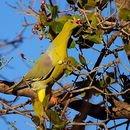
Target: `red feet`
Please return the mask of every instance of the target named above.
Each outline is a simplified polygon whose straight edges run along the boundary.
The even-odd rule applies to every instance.
[[[57,98],[53,96],[52,95],[50,100],[56,105],[58,104],[58,98]]]

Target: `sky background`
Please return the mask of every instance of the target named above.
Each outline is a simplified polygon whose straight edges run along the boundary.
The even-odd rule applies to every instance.
[[[36,60],[41,54],[43,52],[47,49],[50,43],[50,41],[45,39],[44,40],[40,40],[39,41],[38,36],[32,34],[31,30],[33,27],[32,26],[28,27],[24,33],[24,35],[25,39],[23,43],[18,43],[19,47],[15,49],[14,50],[14,46],[0,47],[0,57],[1,57],[5,56],[4,60],[8,60],[12,58],[13,56],[13,58],[9,63],[9,64],[5,66],[1,71],[0,69],[0,79],[2,80],[15,81],[19,81],[26,72],[30,69],[33,64],[27,61],[23,60],[20,56],[21,52],[22,53],[26,56],[24,57],[34,60]],[[24,24],[24,21],[25,17],[28,22],[38,22],[35,18],[21,14],[20,11],[14,9],[8,6],[6,3],[7,2],[13,5],[15,5],[16,0],[11,1],[9,0],[2,0],[0,3],[0,14],[1,18],[0,23],[0,43],[4,42],[2,41],[4,40],[11,41],[15,39],[16,39],[17,34],[23,29],[22,24]],[[9,129],[13,130],[13,128],[8,128],[11,126],[6,122],[8,121],[16,123],[16,127],[20,130],[26,130],[24,129],[33,130],[35,129],[29,125],[33,125],[32,120],[31,122],[29,118],[19,115],[8,115],[6,116],[0,117],[0,125],[0,130],[5,130]],[[88,66],[91,68],[96,60],[97,55],[99,55],[99,53],[94,51],[88,50],[83,50],[84,55],[86,58],[87,62],[91,62],[92,63]],[[120,60],[128,67],[129,67],[127,57],[126,59],[126,55],[124,52],[120,53]],[[69,56],[74,56],[77,60],[78,58],[78,53],[76,49],[73,49],[69,50]],[[0,94],[0,97],[8,100],[12,100],[16,97],[14,96],[6,95],[4,94]],[[60,4],[61,8],[59,9],[65,9],[69,7],[69,5],[64,3],[59,0],[58,0],[58,4]],[[113,60],[111,55],[110,57],[106,58],[102,64],[106,64]],[[64,78],[64,84],[66,84],[70,83],[73,77],[68,79]],[[122,45],[121,39],[119,37],[116,41],[117,46]],[[104,11],[103,15],[108,16],[110,13],[110,9],[109,11],[108,9]],[[125,68],[121,66],[121,71],[127,74],[130,74],[124,69]],[[27,100],[27,98],[23,97],[19,101],[18,103]],[[93,102],[99,102],[94,96],[92,99]],[[40,0],[39,1],[36,5],[36,10],[38,10]],[[93,127],[87,126],[86,128],[92,129],[96,127]],[[98,45],[99,49],[100,50],[102,46],[103,45]],[[88,120],[94,120],[93,118],[89,117]],[[113,48],[117,47],[115,45],[111,47]],[[55,84],[54,88],[58,87]],[[74,111],[71,111],[71,113],[75,113]],[[27,107],[31,108],[31,105]],[[71,119],[73,116],[73,114],[72,115]],[[117,129],[121,129],[121,126],[120,128]]]

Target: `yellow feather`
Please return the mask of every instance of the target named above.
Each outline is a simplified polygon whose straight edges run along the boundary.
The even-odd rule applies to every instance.
[[[42,89],[38,91],[38,98],[41,103],[42,103],[45,96],[46,89]]]

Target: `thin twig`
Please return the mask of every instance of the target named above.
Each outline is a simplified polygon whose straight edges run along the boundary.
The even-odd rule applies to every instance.
[[[13,58],[13,57],[9,59],[5,64],[0,67],[0,70],[4,68]]]
[[[92,123],[81,123],[75,122],[77,123],[69,123],[66,125],[74,125],[78,126],[85,125],[95,125],[102,126],[106,129],[104,130],[108,130],[108,129],[104,123],[94,123],[96,122]]]
[[[11,110],[12,110],[18,114],[20,114],[28,117],[31,118],[31,116],[29,114],[23,113],[22,112],[12,108],[12,107],[5,103],[1,100],[0,99],[0,103],[5,106]],[[5,114],[6,114],[6,113],[5,112]]]

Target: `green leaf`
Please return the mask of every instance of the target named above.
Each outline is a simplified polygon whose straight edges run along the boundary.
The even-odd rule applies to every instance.
[[[98,17],[100,16],[96,13],[92,12],[92,13],[87,14],[87,17],[89,21],[91,26],[95,28],[97,27],[97,25],[99,22]],[[90,29],[91,29],[91,28],[90,27]]]
[[[67,20],[72,19],[80,19],[81,16],[79,15],[66,15],[68,16],[63,16],[58,18],[58,19],[55,20],[58,22],[62,22],[64,24]]]
[[[79,69],[80,70],[83,68],[76,60],[74,57],[67,57],[65,60],[66,63],[70,64],[75,67]],[[74,71],[72,67],[68,65],[67,66],[65,70],[65,74],[67,75],[65,75],[66,77],[72,73]]]
[[[98,6],[100,10],[102,10],[107,7],[107,5],[110,0],[100,0],[96,2],[100,2],[96,4],[98,5],[96,6]]]
[[[102,36],[104,34],[104,30],[98,29],[97,28],[96,33],[98,36]]]
[[[72,16],[68,15],[67,16],[63,16],[58,18],[57,20],[56,18],[56,22],[62,22],[64,24],[68,19],[72,19]]]
[[[78,6],[83,9],[90,10],[94,9],[96,7],[96,3],[98,3],[94,0],[78,0]]]
[[[50,26],[51,29],[57,34],[62,30],[64,23],[58,22],[57,21],[53,21]]]
[[[126,44],[125,43],[124,48],[126,52],[130,51],[130,44]]]
[[[78,37],[81,32],[82,32],[84,27],[80,27],[76,32],[74,35],[74,37]]]
[[[76,43],[72,38],[70,38],[68,44],[68,48],[70,49],[75,47]]]
[[[106,78],[106,83],[109,85],[111,83],[111,79],[108,75]]]
[[[47,20],[46,22],[47,16],[43,14],[43,13],[42,11],[39,15],[38,22],[41,23],[42,22],[44,26],[48,26],[52,23],[51,22],[47,22]]]
[[[81,93],[82,98],[86,96],[86,92],[82,92],[84,93]]]
[[[58,113],[55,111],[49,110],[47,110],[45,111],[47,115],[50,120],[50,122],[52,122],[54,124],[61,124],[62,122],[62,121],[59,117]]]
[[[54,130],[57,130],[65,128],[65,123],[61,123],[63,124],[58,124],[54,125]]]
[[[108,76],[112,78],[112,79],[116,78],[114,76],[114,72],[106,72]]]
[[[2,62],[0,62],[0,66],[2,66]]]
[[[58,13],[58,6],[55,5],[52,10],[52,19],[55,19]]]
[[[105,81],[107,84],[108,85],[112,84],[115,80],[114,75],[113,76],[109,74],[110,75],[106,75],[105,80]]]
[[[102,88],[106,88],[107,87],[104,82],[105,82],[102,78],[99,82],[100,87]]]
[[[86,61],[83,55],[79,54],[79,59],[81,63],[81,64],[86,65],[87,65]]]
[[[102,43],[102,36],[94,35],[87,35],[89,34],[85,35],[87,34],[83,35],[83,36],[84,39],[88,39],[89,41],[93,41],[93,42],[98,44]]]
[[[33,122],[37,125],[41,124],[40,123],[40,118],[37,116],[32,116],[32,118],[31,118]]]
[[[67,0],[68,3],[73,5],[77,3],[75,2],[78,0]]]
[[[93,10],[96,6],[96,1],[94,0],[88,0],[87,4],[83,7],[88,10]]]
[[[112,84],[112,82],[113,84],[115,80],[112,73],[114,72],[106,72],[109,74],[107,75],[102,79],[99,81],[99,83],[100,87],[105,88],[106,88]]]
[[[124,20],[128,20],[126,21],[130,20],[130,9],[122,8],[121,8],[119,12],[119,18]]]
[[[51,11],[53,10],[53,7],[49,4],[45,4],[47,9]]]

